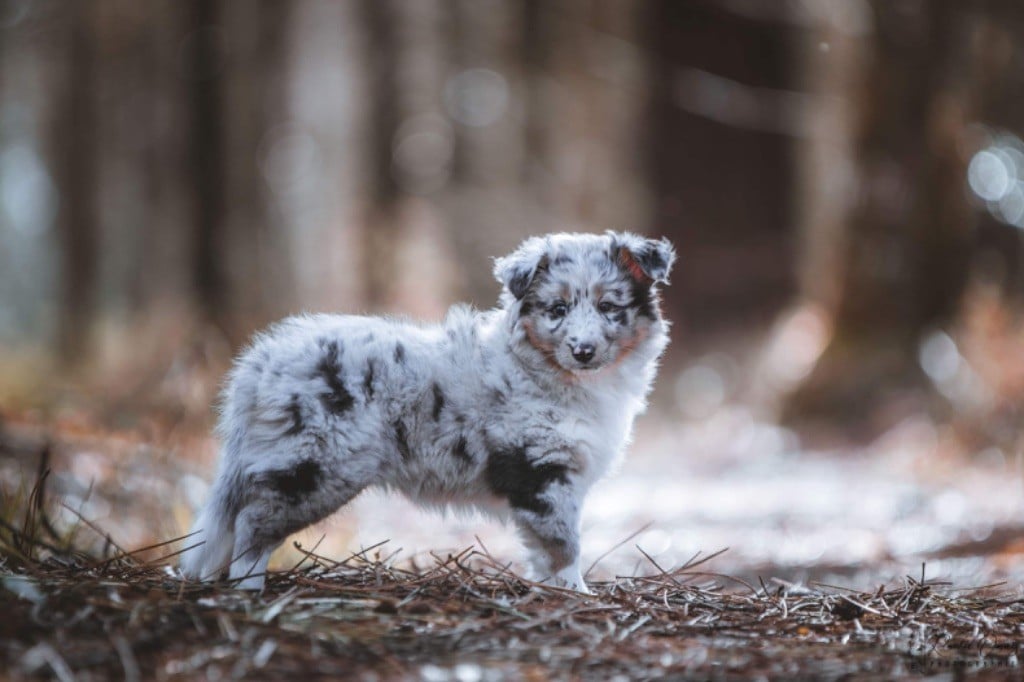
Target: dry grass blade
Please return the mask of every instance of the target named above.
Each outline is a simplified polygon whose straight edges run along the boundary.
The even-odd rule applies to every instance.
[[[652,526],[654,522],[648,522],[632,533],[614,545],[596,558],[590,565],[583,574],[583,578],[588,578],[593,569],[604,559],[617,550],[644,532]]]
[[[897,676],[910,669],[941,672],[954,665],[981,665],[1004,673],[1021,658],[1024,600],[991,584],[963,591],[924,575],[866,592],[818,583],[810,590],[773,577],[784,589],[772,593],[763,580],[758,591],[743,580],[699,570],[726,550],[696,555],[670,572],[638,546],[637,550],[657,573],[592,584],[593,596],[521,579],[482,544],[459,551],[403,559],[379,542],[337,561],[320,555],[316,544],[288,571],[269,574],[263,593],[237,592],[228,584],[178,581],[167,563],[180,549],[148,562],[143,556],[189,543],[190,535],[101,557],[61,546],[39,520],[49,507],[41,483],[37,494],[0,522],[0,589],[7,598],[0,632],[6,669],[20,676],[45,675],[64,679],[242,677],[260,678],[358,676],[398,679],[601,677],[625,676],[629,678],[792,677]],[[697,575],[717,578],[698,585],[688,579]],[[82,517],[81,522],[105,538],[103,530]],[[745,590],[726,589],[734,582]]]
[[[121,547],[113,540],[111,536],[96,525],[77,510],[62,502],[60,502],[61,507],[75,515],[80,521],[104,539],[105,543],[105,547],[102,553],[104,557],[101,561],[109,562],[115,558],[108,556],[108,547],[112,546],[120,555],[124,556],[132,554]]]

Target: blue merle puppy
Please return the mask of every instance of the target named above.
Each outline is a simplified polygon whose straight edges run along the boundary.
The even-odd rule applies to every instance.
[[[503,286],[499,307],[483,313],[456,305],[440,325],[421,325],[375,317],[316,315],[288,318],[258,336],[237,361],[227,380],[219,429],[223,444],[219,473],[194,528],[197,544],[183,555],[180,569],[189,578],[215,579],[225,572],[244,589],[261,589],[271,552],[289,535],[328,516],[370,485],[396,490],[424,505],[470,507],[514,522],[530,551],[533,577],[586,592],[579,565],[581,508],[588,489],[617,462],[630,438],[634,417],[644,409],[659,358],[668,343],[668,325],[659,312],[658,287],[666,282],[675,256],[670,242],[611,232],[604,235],[556,234],[528,239],[513,254],[496,260],[494,274]]]

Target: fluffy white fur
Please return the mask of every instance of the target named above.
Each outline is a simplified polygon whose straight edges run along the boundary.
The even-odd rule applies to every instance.
[[[530,550],[533,577],[586,591],[579,564],[579,515],[588,488],[622,457],[636,415],[644,409],[659,358],[668,342],[667,326],[658,309],[657,287],[666,281],[675,255],[670,244],[625,233],[557,234],[529,239],[514,253],[496,261],[495,274],[504,287],[499,308],[484,312],[453,306],[442,324],[430,326],[372,317],[319,315],[292,317],[261,333],[238,359],[227,381],[219,430],[224,446],[211,496],[195,522],[194,548],[184,553],[180,567],[187,578],[216,579],[225,572],[243,588],[261,589],[270,554],[288,535],[328,516],[369,485],[398,490],[420,504],[473,507],[515,523]]]

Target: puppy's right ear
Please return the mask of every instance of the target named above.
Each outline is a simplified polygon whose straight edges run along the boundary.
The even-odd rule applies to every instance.
[[[514,253],[495,259],[494,272],[495,278],[518,300],[523,298],[529,290],[539,272],[547,268],[547,247],[543,239],[535,237],[525,241]]]

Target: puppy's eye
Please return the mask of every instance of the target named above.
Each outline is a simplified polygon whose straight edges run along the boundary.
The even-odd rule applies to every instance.
[[[601,301],[598,305],[598,309],[600,313],[605,314],[610,314],[622,310],[622,306],[616,304],[609,301]]]
[[[560,301],[553,304],[548,310],[549,314],[554,318],[562,318],[567,314],[568,310],[566,303]]]

